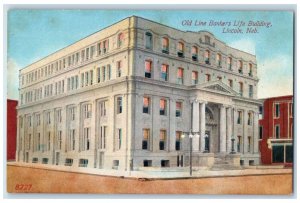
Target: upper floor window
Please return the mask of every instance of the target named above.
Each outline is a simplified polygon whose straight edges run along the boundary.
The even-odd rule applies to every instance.
[[[227,65],[229,70],[232,70],[232,59],[233,58],[229,57],[227,59]]]
[[[194,85],[198,84],[198,72],[196,71],[192,71],[192,84]]]
[[[84,150],[89,150],[90,148],[90,142],[91,134],[90,136],[91,132],[90,134],[91,129],[89,128],[84,128],[84,138],[83,136],[84,141],[83,139],[84,145]]]
[[[150,113],[149,108],[150,102],[150,98],[148,97],[144,97],[143,100],[143,113],[148,113],[146,114]]]
[[[70,120],[73,121],[75,120],[76,111],[75,113],[76,107],[70,107],[69,110],[70,116]]]
[[[250,112],[248,112],[248,125],[252,125],[252,113]]]
[[[240,59],[237,64],[238,64],[238,71],[241,75],[243,72],[243,63]]]
[[[175,148],[176,152],[177,151],[181,150],[181,140],[182,132],[180,131],[176,131],[176,135]]]
[[[177,84],[183,84],[183,76],[184,72],[183,68],[178,68],[177,71]]]
[[[210,74],[205,74],[205,81],[208,82],[212,79],[211,78]]]
[[[222,59],[221,53],[220,55],[219,52],[216,56],[216,58],[217,66],[221,67]]]
[[[168,65],[164,64],[162,64],[161,69],[161,79],[165,81],[168,81]]]
[[[46,115],[46,122],[48,125],[51,124],[51,116],[50,112],[47,112]]]
[[[210,64],[210,51],[208,50],[206,50],[204,55],[205,61],[206,64]]]
[[[97,44],[97,54],[100,55],[101,55],[102,49],[102,43],[100,42],[98,43]]]
[[[160,130],[160,137],[159,146],[159,150],[165,150],[166,140],[166,130]]]
[[[61,123],[62,121],[61,109],[58,109],[56,112],[56,122]]]
[[[253,67],[252,69],[252,65],[253,64],[249,63],[249,76],[252,77],[253,75],[253,69],[252,71]]]
[[[166,115],[166,105],[167,107],[166,103],[167,103],[165,99],[160,99],[160,115]]]
[[[165,37],[163,37],[162,40],[162,52],[168,54],[169,52],[169,39]]]
[[[117,64],[117,77],[121,77],[122,75],[122,65],[121,61],[118,61]]]
[[[151,78],[152,63],[152,61],[146,60],[145,63],[145,77],[147,78]]]
[[[232,79],[228,79],[228,84],[232,89],[233,87],[233,80]]]
[[[122,97],[117,97],[117,114],[118,114],[122,113]]]
[[[263,110],[263,106],[259,106],[259,119],[262,119],[264,114]]]
[[[181,117],[182,113],[182,102],[176,102],[176,117]]]
[[[84,114],[84,118],[91,118],[92,114],[92,105],[90,104],[86,104],[83,106]]]
[[[109,47],[109,40],[108,39],[104,41],[103,42],[103,54],[104,54],[108,51]]]
[[[280,126],[279,125],[275,125],[275,138],[278,139],[280,138]]]
[[[118,132],[117,136],[117,140],[116,145],[117,143],[116,149],[119,150],[121,149],[122,143],[122,129],[118,129],[117,134]]]
[[[107,101],[101,101],[100,104],[100,116],[106,116]]]
[[[121,47],[124,42],[124,33],[120,33],[118,36],[118,47]]]
[[[238,111],[238,113],[237,124],[241,124],[242,122],[242,111]]]
[[[197,61],[198,59],[198,48],[196,46],[192,46],[192,59],[193,61]]]
[[[143,129],[143,133],[142,148],[144,150],[149,150],[149,146],[150,134],[150,129]]]
[[[177,47],[178,51],[177,52],[179,57],[184,57],[184,43],[180,42],[179,41]]]
[[[259,139],[263,139],[263,126],[259,126]]]
[[[275,118],[278,118],[280,115],[280,104],[278,103],[275,104],[275,110],[274,108],[275,112],[274,111]]]
[[[253,85],[249,85],[249,98],[253,98]]]
[[[145,36],[146,38],[146,49],[152,49],[153,45],[153,38],[151,33],[150,32],[146,32]]]
[[[210,44],[210,37],[206,35],[205,36],[205,42],[206,44]]]
[[[243,96],[243,82],[239,82],[239,92],[240,96]]]

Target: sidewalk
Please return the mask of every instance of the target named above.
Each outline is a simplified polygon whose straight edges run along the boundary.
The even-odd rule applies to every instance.
[[[193,168],[193,174],[194,175],[190,176],[189,171],[189,167],[177,168],[158,169],[138,171],[124,171],[99,169],[89,168],[79,168],[64,166],[48,165],[40,164],[24,163],[8,162],[7,165],[23,167],[36,168],[40,169],[57,171],[77,173],[88,174],[102,176],[109,176],[123,178],[131,178],[143,180],[152,179],[174,179],[197,178],[220,177],[224,177],[243,176],[260,175],[283,174],[292,174],[292,168],[286,168],[275,166],[261,166],[245,168],[240,170],[230,170],[212,171],[205,168],[201,168],[199,169]]]

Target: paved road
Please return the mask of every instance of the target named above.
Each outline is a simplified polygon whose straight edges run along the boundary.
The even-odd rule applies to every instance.
[[[40,169],[16,166],[7,166],[7,191],[11,193],[76,193],[123,194],[276,194],[287,195],[292,193],[292,174],[260,175],[256,175],[233,177],[223,177],[184,179],[152,180],[145,181],[129,178],[119,178],[85,174]]]

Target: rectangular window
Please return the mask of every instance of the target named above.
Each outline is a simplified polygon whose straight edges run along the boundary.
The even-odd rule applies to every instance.
[[[149,114],[150,113],[149,108],[150,102],[150,98],[148,97],[144,97],[143,100],[143,113],[145,113]]]
[[[196,71],[192,71],[192,84],[194,85],[198,84],[198,72]]]
[[[100,129],[100,135],[98,143],[98,148],[103,149],[107,148],[106,147],[106,138],[107,126],[101,126]]]
[[[101,42],[97,44],[98,55],[101,55],[101,52],[102,46]]]
[[[109,45],[109,40],[108,39],[104,41],[103,44],[103,54],[104,54],[108,51]]]
[[[241,152],[242,141],[242,137],[241,136],[237,136],[238,140],[237,141],[237,152]]]
[[[84,128],[84,150],[89,150],[90,148],[90,128]]]
[[[181,140],[182,132],[180,131],[176,131],[176,136],[175,147],[176,151],[182,150],[181,149]]]
[[[150,138],[149,140],[150,136],[150,129],[143,129],[143,133],[142,148],[144,150],[149,150],[149,142]]]
[[[58,131],[57,140],[57,147],[60,151],[62,148],[62,131]]]
[[[108,77],[108,80],[112,79],[111,78],[111,66],[109,65],[107,65],[107,69],[108,75],[107,73]]]
[[[161,77],[163,81],[168,81],[168,65],[163,64],[161,67]]]
[[[264,114],[263,110],[263,106],[259,106],[259,119],[262,119]]]
[[[64,165],[67,166],[72,166],[73,164],[73,159],[66,158],[65,163]]]
[[[100,83],[101,81],[101,70],[99,66],[97,69],[97,82]]]
[[[84,107],[84,118],[87,118],[85,119],[90,118],[92,117],[92,105],[90,104],[86,104],[82,107]]]
[[[232,79],[228,79],[228,83],[229,87],[233,88],[233,80]]]
[[[167,103],[165,99],[160,99],[160,115],[166,115],[166,103]]]
[[[279,118],[280,116],[280,105],[281,104],[277,103],[275,105],[275,118]]]
[[[241,124],[242,122],[242,111],[238,111],[238,113],[237,124]]]
[[[87,72],[89,71],[85,72],[85,86],[88,86],[89,82],[89,72]]]
[[[106,116],[106,110],[107,104],[106,106],[107,101],[104,101],[100,102],[100,114],[101,118],[102,116]]]
[[[249,85],[249,98],[253,98],[253,85]]]
[[[211,78],[210,74],[205,74],[205,78],[206,80],[204,81],[209,82]]]
[[[46,115],[46,122],[48,125],[51,124],[51,117],[50,112],[47,112]]]
[[[122,129],[118,129],[118,133],[117,137],[118,135],[117,140],[117,149],[120,150],[121,149],[122,141]]]
[[[240,96],[243,96],[243,83],[241,82],[239,82],[239,90]]]
[[[159,146],[159,150],[165,150],[166,136],[166,130],[160,130],[160,137]]]
[[[152,62],[150,61],[145,61],[145,77],[147,78],[151,78],[151,76]]]
[[[69,144],[70,148],[69,146],[69,150],[75,150],[75,129],[71,129],[70,131]]]
[[[246,151],[250,152],[251,150],[251,138],[252,137],[248,136],[248,141],[247,145],[248,143],[247,148],[248,150]]]
[[[73,121],[75,120],[75,107],[71,107],[69,110],[70,114],[70,120]]]
[[[152,39],[152,34],[148,32],[147,32],[145,36],[146,38],[146,49],[152,49],[152,42],[153,44]]]
[[[106,68],[104,65],[102,68],[102,81],[103,83],[106,79]]]
[[[182,113],[182,102],[176,102],[176,117],[181,117]]]
[[[90,70],[90,85],[93,85],[93,70]]]
[[[79,167],[87,167],[88,163],[88,159],[79,159]]]
[[[252,125],[252,113],[250,112],[248,112],[248,125]]]
[[[57,123],[61,123],[62,121],[61,109],[58,109],[56,112],[56,121]]]
[[[122,65],[121,61],[118,61],[117,64],[117,77],[121,77],[122,75]]]
[[[168,54],[169,52],[169,42],[168,38],[165,38],[165,36],[162,40],[162,45],[163,49],[162,47],[162,52]]]
[[[183,84],[183,76],[184,72],[183,74],[184,70],[182,68],[178,68],[177,71],[177,84]]]
[[[81,73],[81,87],[84,87],[84,73]]]
[[[278,139],[280,138],[280,126],[279,125],[275,125],[275,138]]]
[[[37,151],[40,151],[41,149],[41,137],[39,132],[37,138],[38,138],[37,143],[37,149],[36,147]]]
[[[122,97],[117,97],[117,114],[118,114],[122,113]]]
[[[47,145],[47,150],[50,151],[51,145],[51,134],[52,133],[48,132],[48,136]]]
[[[263,139],[263,126],[259,126],[259,139]]]

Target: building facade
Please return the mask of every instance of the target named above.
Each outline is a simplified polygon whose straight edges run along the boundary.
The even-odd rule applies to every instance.
[[[230,47],[216,38],[210,33],[205,31],[195,32],[185,32],[143,18],[132,16],[91,35],[36,62],[20,70],[20,104],[18,108],[18,145],[17,149],[18,161],[69,166],[125,170],[139,170],[145,167],[177,167],[189,165],[189,139],[183,134],[190,131],[199,132],[200,137],[194,137],[192,149],[194,166],[213,165],[216,157],[223,159],[229,156],[232,148],[232,137],[235,141],[233,148],[242,165],[249,165],[259,164],[260,158],[258,146],[258,113],[261,102],[257,100],[257,65],[255,56]]]
[[[16,158],[16,148],[17,130],[17,111],[16,109],[18,105],[18,101],[9,99],[7,99],[7,146],[7,160],[15,160]]]
[[[264,99],[263,105],[260,109],[259,130],[260,147],[261,155],[261,164],[288,164],[293,162],[293,95],[288,96],[283,96]]]

